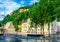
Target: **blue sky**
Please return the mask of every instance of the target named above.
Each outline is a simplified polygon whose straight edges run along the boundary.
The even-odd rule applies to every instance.
[[[5,16],[10,13],[19,8],[19,7],[28,6],[26,5],[31,5],[36,2],[38,2],[38,0],[0,0],[0,20],[3,20],[4,16]]]

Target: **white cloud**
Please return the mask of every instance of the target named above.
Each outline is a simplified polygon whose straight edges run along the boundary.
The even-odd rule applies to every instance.
[[[0,12],[0,14],[4,15],[4,12]]]
[[[0,20],[3,20],[4,16],[3,17],[0,13]]]
[[[30,1],[30,5],[31,5],[36,2],[39,2],[39,0],[32,0]]]
[[[8,14],[13,11],[19,8],[21,5],[16,3],[17,2],[11,1],[4,1],[3,4],[0,4],[0,7],[5,7],[5,11],[7,15]]]
[[[6,8],[2,11],[0,11],[0,16],[2,13],[2,15],[6,15],[19,8],[20,6],[21,8],[21,4],[19,4],[11,0],[4,0],[6,1],[2,0],[0,2],[4,3],[2,4],[0,4],[0,8],[3,8],[1,7]],[[2,18],[4,17],[0,17],[0,20],[4,19]],[[4,13],[5,11],[5,14]]]
[[[26,2],[24,1],[19,2],[22,4],[23,4]]]
[[[6,11],[9,11],[7,13],[11,12],[15,10],[21,6],[22,5],[20,5],[15,2],[11,1],[9,2],[5,1],[4,4],[6,8]]]
[[[4,3],[0,4],[0,8],[1,7],[5,6],[2,4]]]
[[[0,20],[3,20],[4,17],[0,17]]]

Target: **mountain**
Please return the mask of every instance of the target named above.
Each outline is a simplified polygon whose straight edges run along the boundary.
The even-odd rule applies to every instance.
[[[10,21],[12,21],[14,25],[16,30],[17,30],[17,26],[20,25],[21,25],[22,21],[22,20],[26,20],[28,17],[30,7],[28,6],[24,6],[26,7],[22,7],[14,11],[6,16],[3,20],[3,24],[5,24]]]

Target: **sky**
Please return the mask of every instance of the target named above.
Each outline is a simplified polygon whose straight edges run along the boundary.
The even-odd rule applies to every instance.
[[[12,12],[20,7],[31,5],[36,2],[40,2],[37,0],[0,0],[0,20],[4,20],[2,19],[8,14]]]

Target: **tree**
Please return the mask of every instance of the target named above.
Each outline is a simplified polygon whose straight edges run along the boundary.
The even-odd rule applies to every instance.
[[[31,7],[27,6],[26,7],[22,7],[14,11],[6,16],[3,21],[3,24],[6,24],[7,22],[12,21],[16,30],[17,30],[19,24],[20,26],[22,24],[22,20],[28,20],[26,19],[30,16],[27,15],[29,15],[29,11],[26,11],[20,12],[21,9],[26,10],[24,9],[29,9]]]
[[[0,28],[2,25],[2,21],[0,21]]]
[[[37,32],[37,26],[39,23],[39,13],[37,9],[37,4],[35,5],[34,3],[34,5],[30,10],[30,18],[33,23],[34,26],[36,30],[36,34]]]

